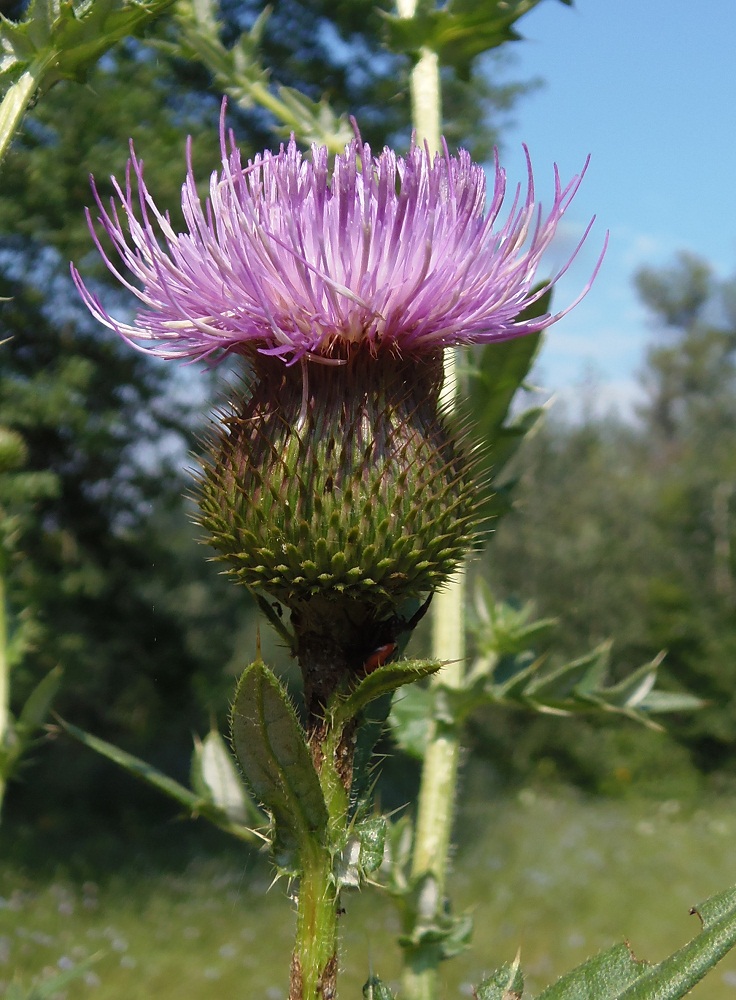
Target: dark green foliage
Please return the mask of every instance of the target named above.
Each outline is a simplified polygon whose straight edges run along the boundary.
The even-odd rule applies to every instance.
[[[249,786],[257,799],[272,814],[274,827],[272,849],[279,868],[297,873],[303,871],[311,852],[317,851],[324,840],[328,819],[325,799],[306,738],[288,694],[274,674],[259,659],[246,668],[238,684],[231,713],[231,724],[233,748]]]
[[[14,678],[18,696],[59,663],[65,668],[64,711],[87,726],[119,726],[150,738],[173,713],[192,717],[192,693],[188,682],[202,665],[197,635],[214,607],[196,595],[197,581],[204,577],[204,554],[195,556],[180,495],[189,480],[182,467],[191,419],[177,396],[177,385],[165,382],[163,369],[103,334],[69,301],[68,280],[56,274],[44,255],[22,248],[16,253],[6,250],[0,291],[10,299],[0,309],[6,343],[0,357],[0,423],[22,433],[28,452],[27,473],[49,476],[55,490],[17,501],[14,509],[22,512],[22,530],[7,582],[11,616],[33,616],[36,623],[35,642]],[[224,639],[218,649],[224,661],[229,658],[229,639]],[[56,307],[44,304],[40,289],[44,284],[52,299]],[[189,562],[193,574],[185,583],[181,568]],[[31,282],[19,273],[21,265],[34,276]]]
[[[563,652],[574,654],[584,645],[615,637],[614,677],[626,664],[667,652],[659,673],[672,690],[688,690],[707,700],[704,710],[667,724],[706,771],[728,766],[736,733],[736,575],[733,546],[736,472],[736,314],[732,282],[719,282],[704,261],[682,254],[669,270],[641,270],[636,287],[662,329],[649,352],[644,377],[646,399],[635,425],[590,416],[571,426],[553,420],[526,446],[515,509],[495,537],[492,574],[503,592],[536,600],[539,613],[558,617]],[[590,763],[573,749],[588,742],[568,733],[569,750],[547,747],[553,757],[586,771]]]
[[[522,37],[515,28],[516,21],[535,6],[540,0],[451,0],[440,6],[419,3],[413,18],[386,17],[389,44],[395,51],[410,53],[416,57],[424,46],[437,53],[443,65],[452,66],[461,78],[468,78],[473,60],[483,53],[510,41],[518,40]],[[562,0],[570,6],[573,0]]]

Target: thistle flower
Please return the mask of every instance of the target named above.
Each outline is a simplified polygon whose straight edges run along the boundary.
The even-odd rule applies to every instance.
[[[505,222],[496,226],[506,195],[506,178],[496,159],[493,194],[487,211],[484,171],[465,153],[432,156],[414,144],[403,159],[387,148],[376,158],[358,135],[329,170],[327,149],[313,146],[311,160],[302,156],[293,139],[275,155],[267,152],[243,166],[231,132],[224,130],[224,105],[221,123],[222,170],[213,174],[204,206],[197,193],[190,154],[181,202],[187,231],[178,234],[150,196],[133,145],[124,187],[113,181],[119,204],[106,209],[93,183],[99,221],[134,284],[104,250],[88,213],[93,238],[109,269],[144,305],[131,325],[113,318],[72,267],[75,282],[91,313],[137,348],[168,358],[215,359],[228,351],[246,355],[250,368],[244,387],[223,417],[200,482],[201,522],[230,573],[250,589],[276,598],[289,609],[310,708],[316,714],[343,677],[366,665],[374,648],[391,649],[407,602],[420,600],[446,580],[477,536],[482,495],[470,444],[448,426],[440,404],[443,349],[450,345],[499,341],[544,329],[565,313],[519,318],[569,267],[539,288],[537,267],[581,181],[582,173],[563,188],[556,170],[553,207],[546,220],[535,201],[531,164],[525,198],[518,188]]]
[[[386,147],[377,158],[357,136],[336,159],[330,176],[327,147],[312,146],[311,161],[303,156],[293,139],[275,155],[267,151],[243,166],[232,132],[224,130],[224,105],[221,126],[222,171],[211,176],[208,200],[201,204],[192,170],[190,141],[181,203],[187,231],[177,234],[146,188],[142,163],[132,147],[124,188],[112,178],[120,205],[106,209],[92,181],[100,222],[121,261],[140,286],[132,284],[101,246],[88,211],[92,236],[109,269],[144,305],[132,325],[113,318],[72,266],[73,279],[92,315],[132,344],[160,357],[199,359],[232,350],[278,356],[290,363],[301,358],[343,359],[352,347],[365,343],[374,355],[385,349],[405,355],[438,351],[451,345],[498,341],[545,329],[571,309],[520,321],[519,314],[536,300],[566,271],[570,262],[544,286],[535,290],[537,268],[580,184],[586,168],[563,188],[556,166],[554,201],[546,220],[536,203],[530,157],[526,198],[518,187],[505,222],[496,227],[506,196],[506,176],[496,157],[493,191],[487,211],[485,172],[463,151],[431,157],[428,149],[413,144],[404,159]],[[592,220],[571,260],[588,234]]]

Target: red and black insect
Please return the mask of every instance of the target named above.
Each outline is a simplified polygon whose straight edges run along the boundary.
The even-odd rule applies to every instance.
[[[410,619],[406,619],[402,616],[395,615],[380,624],[377,630],[379,640],[384,640],[362,661],[361,672],[366,675],[371,673],[394,658],[398,649],[398,637],[405,632],[412,632],[427,612],[433,595],[431,592],[425,601]]]

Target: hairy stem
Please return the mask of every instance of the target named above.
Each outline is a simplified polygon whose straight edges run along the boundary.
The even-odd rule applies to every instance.
[[[313,754],[326,804],[329,821],[326,842],[315,846],[309,857],[304,859],[299,888],[296,941],[292,961],[289,1000],[334,1000],[337,995],[338,916],[340,908],[340,890],[335,874],[335,859],[342,847],[347,820],[353,756],[352,725],[335,725],[329,708],[321,726],[313,729],[310,738]]]
[[[12,139],[42,80],[48,65],[48,59],[37,59],[29,67],[8,89],[0,104],[0,162],[8,149]]]
[[[305,862],[300,881],[298,901],[296,942],[292,958],[289,1000],[332,1000],[336,995],[337,951],[337,917],[339,897],[333,874],[333,859],[330,851],[324,847],[315,851],[313,856]]]
[[[432,920],[440,910],[444,893],[453,820],[460,746],[457,734],[452,728],[435,725],[428,743],[422,773],[411,875],[417,879],[429,875],[431,891],[423,892],[419,904],[418,920]],[[463,681],[465,648],[464,639],[464,572],[461,568],[444,589],[435,595],[433,610],[433,657],[450,661],[432,681],[433,685],[460,687]],[[440,67],[437,53],[424,48],[411,76],[412,113],[418,141],[427,141],[431,152],[439,150],[441,138],[441,100]],[[405,951],[403,994],[407,1000],[435,1000],[438,988],[437,969],[442,957],[439,945],[432,944]],[[446,411],[452,410],[455,393],[454,351],[445,351],[445,387],[442,401]],[[416,8],[416,0],[398,0],[398,11],[401,16],[412,17]]]

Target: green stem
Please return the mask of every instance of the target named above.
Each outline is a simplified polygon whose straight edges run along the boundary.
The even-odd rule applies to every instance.
[[[33,61],[15,83],[10,86],[0,104],[0,162],[5,155],[12,139],[45,74],[49,64],[49,57]]]
[[[432,890],[421,893],[417,919],[431,921],[439,915],[444,895],[454,811],[460,750],[458,735],[455,729],[435,723],[428,742],[422,771],[412,865],[413,880],[431,878]],[[445,589],[435,595],[433,611],[433,657],[450,661],[432,680],[432,686],[462,687],[465,669],[464,614],[464,569],[460,569]],[[437,53],[424,48],[411,74],[412,115],[418,141],[427,141],[431,152],[439,150],[441,139],[441,92],[440,65]],[[435,1000],[438,993],[438,967],[442,957],[439,945],[430,943],[406,950],[402,983],[405,1000]],[[448,411],[453,409],[455,392],[454,352],[445,351],[445,388],[442,402]],[[416,9],[416,0],[398,0],[397,5],[400,16],[412,17]]]
[[[335,984],[337,969],[337,916],[339,897],[333,873],[333,859],[330,851],[323,847],[306,860],[300,881],[297,916],[297,929],[294,954],[292,959],[290,1000],[325,1000],[336,996]]]
[[[328,830],[325,844],[317,845],[304,860],[300,881],[297,914],[297,932],[292,964],[289,1000],[331,1000],[336,997],[338,930],[338,914],[340,907],[340,890],[335,874],[335,860],[344,843],[349,803],[349,791],[352,775],[352,741],[347,727],[341,724],[335,725],[331,713],[327,710],[324,730],[314,742],[318,764],[318,771],[328,813]]]
[[[422,892],[419,899],[417,917],[419,923],[434,921],[441,913],[444,899],[452,829],[460,754],[459,734],[456,728],[435,721],[428,742],[422,770],[412,862],[412,880],[432,878],[432,891]],[[464,614],[465,578],[461,568],[446,588],[435,596],[432,643],[435,657],[451,660],[431,680],[431,688],[462,686],[465,671]],[[440,945],[431,941],[413,948],[406,949],[402,982],[404,997],[408,1000],[436,1000],[438,993],[438,967],[443,958]]]

